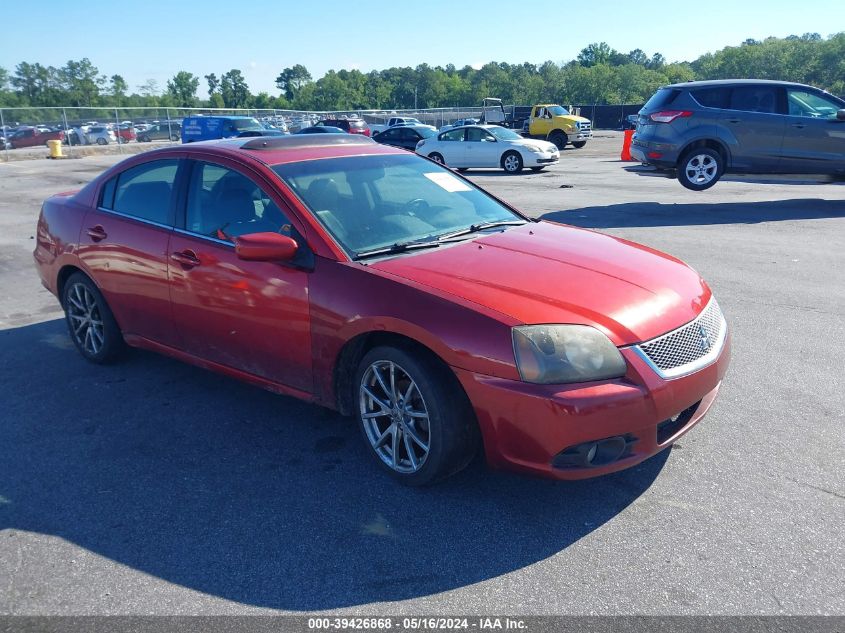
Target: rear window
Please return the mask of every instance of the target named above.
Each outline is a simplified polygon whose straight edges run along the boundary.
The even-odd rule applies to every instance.
[[[709,108],[725,109],[729,107],[731,90],[727,87],[715,87],[713,88],[708,88],[691,91],[692,95],[697,102],[703,106]]]
[[[749,112],[772,113],[777,113],[778,109],[777,104],[777,88],[769,86],[742,86],[740,87],[735,87],[732,92],[730,109]]]
[[[350,127],[358,129],[360,129],[365,127],[365,123],[361,120],[356,120],[358,121],[350,121],[349,123]]]
[[[647,111],[659,109],[668,106],[674,101],[681,91],[677,89],[661,88],[652,96],[644,106],[643,109]]]

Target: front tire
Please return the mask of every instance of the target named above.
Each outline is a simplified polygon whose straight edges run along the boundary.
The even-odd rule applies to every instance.
[[[436,152],[432,152],[428,157],[435,162],[439,164],[444,165],[446,164],[444,159],[442,155]]]
[[[370,350],[359,363],[354,384],[356,390],[357,416],[361,431],[371,454],[382,467],[403,484],[414,486],[428,485],[463,469],[473,457],[477,444],[476,423],[468,400],[453,375],[432,358],[394,347],[382,346]]]
[[[502,156],[501,163],[502,168],[508,173],[513,174],[519,173],[523,168],[523,161],[521,155],[517,152],[513,151],[509,151]]]
[[[563,150],[568,142],[568,136],[563,132],[558,130],[552,133],[547,139],[554,144],[559,150]]]
[[[724,171],[724,160],[719,152],[710,148],[694,148],[684,154],[678,164],[678,170],[677,177],[679,181],[685,188],[695,191],[703,191],[713,186],[720,178]]]
[[[577,141],[572,143],[573,147],[577,149],[581,149],[585,146],[587,142],[585,141]]]
[[[103,146],[108,144],[108,140],[102,137],[98,137],[96,142],[98,143],[96,144]]]
[[[114,360],[124,348],[125,344],[118,325],[105,299],[96,286],[87,276],[81,273],[73,273],[63,287],[62,300],[70,336],[82,356],[91,362],[101,364]]]

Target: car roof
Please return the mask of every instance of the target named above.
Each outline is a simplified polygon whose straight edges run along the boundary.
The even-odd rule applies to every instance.
[[[813,88],[805,84],[775,80],[753,79],[721,79],[719,80],[706,80],[677,83],[664,86],[665,88],[678,89],[685,89],[707,87],[713,87],[743,84],[741,85],[766,85],[787,86],[807,88]]]
[[[377,143],[364,135],[338,134],[304,134],[298,135],[250,137],[196,142],[181,146],[179,149],[190,153],[204,151],[224,156],[235,157],[245,154],[268,165],[276,165],[302,161],[349,156],[387,154],[407,155],[407,151]]]

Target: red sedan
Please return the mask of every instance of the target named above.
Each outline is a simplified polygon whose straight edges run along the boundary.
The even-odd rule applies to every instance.
[[[700,420],[713,402],[729,362],[729,337],[725,320],[708,286],[695,271],[668,255],[606,235],[529,218],[440,165],[356,134],[237,139],[163,149],[127,158],[76,193],[55,195],[43,204],[34,256],[44,285],[60,299],[74,343],[84,357],[99,364],[114,359],[125,344],[149,349],[354,416],[375,461],[406,484],[425,484],[459,471],[481,447],[490,465],[561,479],[585,478],[627,468],[668,447]]]

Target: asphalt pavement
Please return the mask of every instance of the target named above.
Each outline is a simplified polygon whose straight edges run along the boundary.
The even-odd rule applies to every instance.
[[[594,229],[664,250],[690,263],[712,285],[734,336],[732,366],[710,414],[672,449],[628,471],[590,481],[557,483],[492,471],[480,462],[439,486],[418,490],[397,486],[372,463],[353,423],[327,410],[275,395],[154,354],[135,351],[113,366],[88,365],[73,349],[54,298],[41,288],[30,261],[40,200],[52,193],[78,187],[121,157],[102,156],[63,161],[23,161],[0,165],[0,380],[4,390],[0,424],[0,614],[234,614],[325,611],[376,614],[845,614],[845,377],[845,185],[791,179],[730,178],[698,194],[635,164],[618,162],[621,133],[600,133],[585,149],[564,151],[561,163],[542,173],[469,172],[469,177],[534,216]]]

